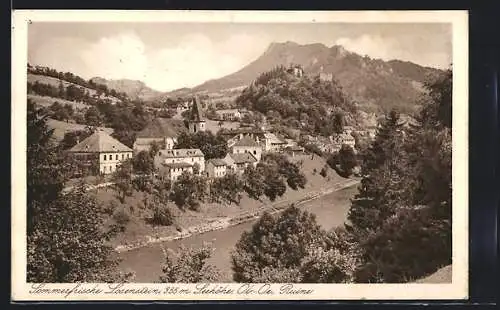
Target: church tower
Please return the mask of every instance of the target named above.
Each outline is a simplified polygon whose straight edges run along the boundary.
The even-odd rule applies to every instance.
[[[201,105],[200,101],[198,97],[193,98],[193,102],[189,116],[188,121],[189,132],[192,133],[196,133],[200,131],[205,131],[206,129],[206,122]]]

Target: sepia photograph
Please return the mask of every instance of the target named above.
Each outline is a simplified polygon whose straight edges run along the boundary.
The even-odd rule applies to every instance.
[[[13,13],[13,130],[12,277],[13,296],[26,300],[133,299],[315,299],[467,298],[467,199],[467,13],[462,11],[420,12],[225,12],[19,11]]]

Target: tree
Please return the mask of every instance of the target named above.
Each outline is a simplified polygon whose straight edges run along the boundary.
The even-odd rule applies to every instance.
[[[244,189],[250,197],[254,199],[259,200],[262,195],[264,195],[264,176],[261,171],[250,165],[244,170],[243,177]]]
[[[335,112],[333,116],[333,122],[332,127],[333,125],[333,131],[335,134],[339,134],[343,133],[344,129],[344,115],[340,112]]]
[[[197,148],[201,150],[205,156],[205,160],[216,158],[224,158],[228,151],[227,144],[224,138],[220,135],[215,135],[209,131],[199,132],[193,134],[185,133],[187,132],[180,133],[177,139],[177,142],[174,148]]]
[[[353,149],[348,145],[343,144],[339,152],[339,161],[340,169],[343,173],[344,175],[349,176],[352,174],[352,171],[357,164],[356,155]]]
[[[350,231],[358,234],[361,239],[368,233],[377,229],[382,224],[385,219],[393,214],[396,201],[392,201],[392,205],[386,204],[387,192],[388,188],[392,183],[391,177],[396,175],[396,170],[405,171],[405,166],[399,158],[403,158],[403,137],[399,120],[399,114],[392,110],[385,118],[384,122],[379,129],[376,137],[364,157],[362,168],[363,179],[361,180],[361,184],[358,188],[358,192],[351,201],[351,205],[348,216],[348,222],[347,226]],[[396,200],[404,197],[396,195]]]
[[[448,73],[427,85],[428,90],[422,110],[416,117],[417,124],[404,129],[405,135],[400,139],[401,131],[385,130],[389,128],[398,128],[393,117],[387,118],[380,131],[386,138],[377,137],[370,150],[382,150],[375,156],[368,157],[367,168],[364,172],[369,171],[363,178],[359,194],[353,202],[349,214],[350,223],[347,227],[359,244],[361,263],[355,274],[356,282],[407,282],[425,276],[443,266],[451,263],[451,137],[451,130],[447,111],[451,111],[450,80],[452,75]]]
[[[112,248],[106,243],[115,232],[114,230],[102,230],[106,219],[101,208],[93,198],[84,191],[83,187],[79,186],[78,188],[54,201],[45,204],[36,217],[32,233],[28,234],[28,258],[27,281],[51,283],[109,281],[109,276],[114,272],[118,262],[112,258]]]
[[[235,173],[229,173],[224,176],[220,178],[215,179],[211,186],[210,191],[211,199],[216,202],[226,201],[230,203],[234,203],[239,204],[241,197],[241,193],[244,189],[244,185],[242,181]]]
[[[148,175],[152,175],[153,174],[155,170],[154,161],[152,157],[150,152],[146,151],[143,150],[136,154],[132,159],[132,163],[133,171],[138,174]]]
[[[132,148],[134,143],[136,139],[136,133],[133,131],[126,129],[121,129],[119,130],[114,130],[111,136],[127,146],[131,148]]]
[[[204,201],[206,196],[207,186],[206,179],[202,176],[194,175],[186,171],[184,171],[173,185],[170,195],[170,199],[175,202],[178,207],[182,209],[188,208],[194,210],[198,210],[200,203]]]
[[[102,117],[98,110],[94,107],[89,107],[84,115],[86,124],[90,126],[101,126],[103,122]]]
[[[302,260],[308,255],[310,249],[324,244],[325,233],[316,222],[314,215],[303,211],[292,205],[285,210],[280,216],[275,216],[265,213],[253,226],[251,230],[242,234],[231,255],[232,261],[233,277],[236,282],[258,282],[268,274],[270,269],[274,269],[277,276],[284,273],[290,275],[290,272],[295,273],[300,268]]]
[[[117,168],[113,175],[114,186],[116,190],[118,195],[118,199],[119,199],[121,203],[124,203],[126,197],[132,195],[133,191],[133,187],[132,178],[133,168],[132,163],[130,159],[123,161]]]
[[[77,144],[77,142],[81,142],[92,134],[92,130],[80,130],[67,132],[65,133],[63,138],[60,143],[61,148],[64,150],[70,149],[71,148]]]
[[[262,170],[266,176],[271,174],[276,173],[283,177],[287,183],[293,190],[297,190],[299,187],[304,188],[307,181],[306,177],[300,170],[298,165],[289,161],[287,157],[281,154],[274,154],[273,153],[264,155],[259,164],[258,167],[263,169]]]
[[[207,263],[213,252],[213,248],[208,244],[204,244],[202,247],[194,249],[181,246],[177,253],[173,252],[172,250],[164,251],[165,262],[162,268],[163,275],[160,278],[160,282],[165,283],[186,283],[217,282],[220,277],[220,272],[213,266]]]
[[[268,171],[264,180],[264,193],[271,201],[275,201],[276,197],[281,197],[286,191],[286,185],[281,175],[273,171]]]
[[[435,271],[441,267],[451,264],[452,252],[451,219],[444,220],[437,218],[432,207],[420,206],[421,207],[402,208],[392,217],[385,221],[378,231],[366,238],[361,244],[363,251],[363,262],[357,270],[355,276],[357,282],[371,282],[398,283],[414,281]]]
[[[48,128],[47,123],[47,115],[42,114],[41,110],[36,108],[35,104],[30,100],[28,100],[27,107],[27,207],[28,233],[31,231],[33,222],[37,215],[45,205],[58,199],[69,174],[68,167],[59,148],[52,142],[53,130]]]

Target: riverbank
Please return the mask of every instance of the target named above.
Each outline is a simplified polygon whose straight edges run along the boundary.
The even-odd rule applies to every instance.
[[[220,282],[228,283],[233,282],[231,264],[231,253],[244,232],[251,230],[257,219],[248,219],[239,224],[235,224],[224,229],[215,230],[199,234],[194,234],[186,238],[162,242],[151,243],[147,246],[120,253],[119,257],[121,258],[120,269],[125,272],[133,272],[135,276],[133,283],[151,283],[157,281],[162,273],[162,266],[164,262],[164,249],[170,249],[177,252],[180,247],[195,248],[201,247],[205,243],[210,243],[214,249],[212,255],[206,262],[219,270],[221,274]],[[350,200],[357,192],[357,185],[343,188],[339,185],[336,191],[308,200],[304,199],[300,205],[301,209],[315,215],[318,224],[325,230],[330,230],[344,224],[347,218],[350,206]],[[278,206],[273,212],[280,212],[280,206]]]
[[[302,198],[292,202],[288,201],[280,201],[276,203],[267,205],[261,205],[256,211],[243,211],[236,215],[231,217],[225,217],[212,220],[207,223],[200,224],[191,226],[180,231],[172,232],[168,232],[164,235],[146,236],[146,240],[130,244],[116,246],[115,249],[118,253],[121,253],[145,247],[156,243],[160,243],[184,239],[197,235],[218,230],[222,230],[247,222],[253,221],[259,218],[266,211],[272,214],[283,210],[292,203],[299,207],[309,202],[342,189],[352,187],[360,182],[356,179],[349,179],[344,182],[340,182],[335,184],[329,188],[314,192],[310,192]]]

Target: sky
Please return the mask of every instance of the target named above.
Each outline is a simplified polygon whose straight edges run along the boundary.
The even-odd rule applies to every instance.
[[[451,63],[452,36],[450,24],[410,23],[399,24],[337,23],[244,24],[240,23],[171,23],[145,22],[141,23],[65,22],[34,22],[28,28],[28,62],[33,65],[49,66],[58,70],[72,72],[86,79],[98,76],[108,79],[127,79],[143,81],[147,86],[159,91],[168,91],[184,87],[193,87],[211,79],[222,77],[237,71],[259,57],[268,47],[270,43],[291,41],[301,44],[322,43],[329,47],[338,44],[355,53],[385,60],[398,59],[436,68],[447,68]]]

